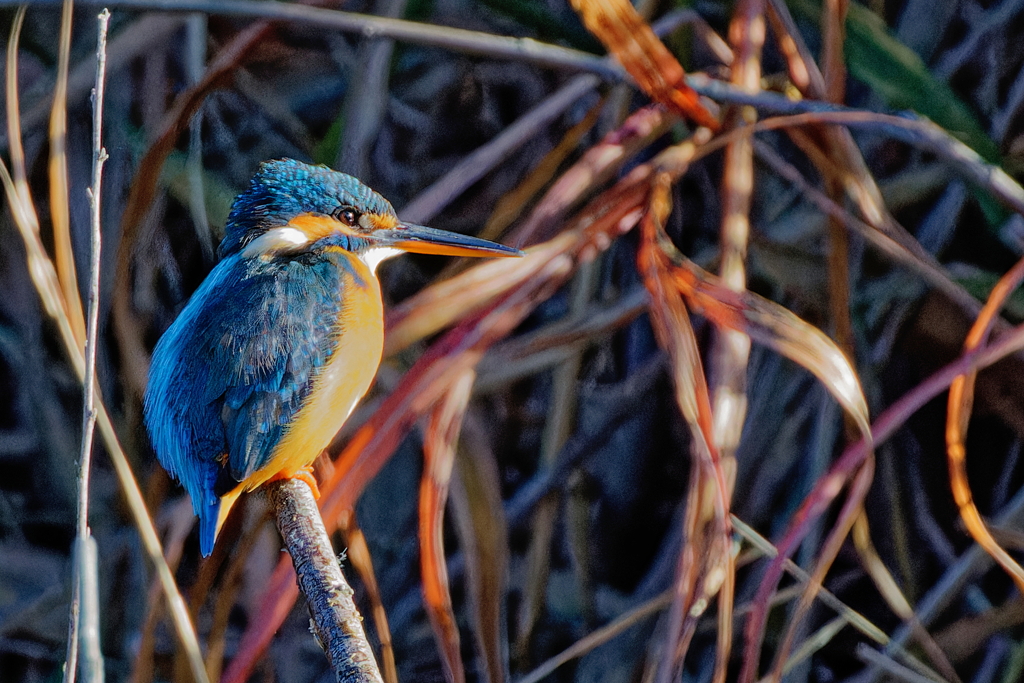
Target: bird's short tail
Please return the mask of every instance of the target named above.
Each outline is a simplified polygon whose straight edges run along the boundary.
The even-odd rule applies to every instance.
[[[199,511],[199,523],[200,547],[202,555],[206,557],[212,553],[216,539],[233,506],[241,492],[243,488],[239,487],[219,497],[210,494],[207,505]]]

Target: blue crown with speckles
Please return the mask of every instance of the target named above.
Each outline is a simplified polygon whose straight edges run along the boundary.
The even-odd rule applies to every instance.
[[[253,239],[270,229],[285,225],[294,218],[302,214],[330,215],[340,207],[351,206],[363,213],[394,215],[394,209],[387,200],[354,177],[333,170],[323,165],[314,166],[291,159],[280,159],[261,163],[259,170],[250,181],[250,188],[235,199],[225,227],[225,236],[219,248],[222,257],[238,251]]]

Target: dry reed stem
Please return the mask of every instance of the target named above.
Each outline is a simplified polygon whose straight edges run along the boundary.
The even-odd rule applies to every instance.
[[[464,683],[466,676],[461,657],[459,632],[451,599],[443,540],[444,510],[447,500],[458,439],[476,373],[470,368],[459,373],[448,390],[439,400],[429,415],[424,437],[424,469],[419,488],[419,530],[421,575],[427,612],[442,658],[445,676],[449,683]]]
[[[714,336],[711,355],[714,426],[713,437],[722,459],[726,488],[723,494],[728,506],[736,476],[735,453],[740,441],[747,410],[747,370],[751,345],[750,338],[740,330],[719,330]],[[746,290],[746,263],[750,226],[750,211],[754,186],[752,138],[742,137],[725,146],[721,187],[722,209],[720,236],[720,273],[727,288],[738,293]],[[741,90],[753,93],[760,91],[761,55],[766,35],[764,0],[741,0],[736,6],[728,29],[728,41],[734,53],[729,82]],[[732,647],[732,614],[736,575],[729,555],[722,558],[726,574],[719,599],[716,662],[712,680],[716,683],[724,683]],[[727,117],[727,125],[740,127],[756,122],[756,112],[750,107],[739,107]],[[726,535],[720,548],[728,549],[730,539]]]
[[[695,631],[696,621],[703,609],[696,609],[696,601],[714,595],[728,580],[733,568],[729,560],[728,485],[713,438],[713,416],[711,402],[697,344],[687,312],[669,273],[669,259],[664,250],[664,225],[671,208],[670,198],[671,176],[663,172],[654,175],[648,211],[642,222],[642,246],[638,256],[638,265],[651,297],[650,310],[652,323],[660,346],[669,352],[677,402],[693,436],[693,461],[682,536],[686,539],[677,566],[674,598],[670,609],[661,660],[658,667],[657,680],[665,683],[677,676],[689,641]],[[690,142],[686,147],[695,152],[697,147]]]
[[[313,6],[309,4],[276,2],[256,3],[244,0],[80,0],[79,5],[106,5],[123,8],[155,11],[200,12],[214,16],[228,16],[274,21],[285,21],[300,25],[309,25],[337,31],[391,39],[409,44],[440,48],[458,53],[531,64],[544,68],[593,73],[608,81],[622,81],[625,77],[622,69],[604,59],[585,52],[542,42],[529,38],[517,38],[446,26],[437,26],[414,21],[367,15]],[[43,4],[56,0],[37,0],[36,4]]]

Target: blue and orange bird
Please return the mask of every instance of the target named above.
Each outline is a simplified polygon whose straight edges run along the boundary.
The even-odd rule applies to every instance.
[[[286,159],[263,163],[246,191],[235,199],[219,251],[221,258],[155,347],[144,404],[145,421],[160,463],[186,487],[199,520],[201,554],[211,554],[217,534],[237,496],[274,479],[300,477],[315,485],[309,466],[332,439],[370,385],[381,359],[383,344],[383,308],[376,268],[383,259],[405,252],[471,256],[518,256],[521,251],[479,239],[401,222],[389,202],[355,178],[326,168]]]

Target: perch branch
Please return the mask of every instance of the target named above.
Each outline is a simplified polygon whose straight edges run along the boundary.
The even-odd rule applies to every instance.
[[[311,615],[312,631],[332,664],[338,683],[384,683],[362,626],[362,619],[353,601],[353,592],[342,573],[309,485],[297,478],[273,481],[266,488],[280,534],[292,558],[300,589],[306,597]]]

